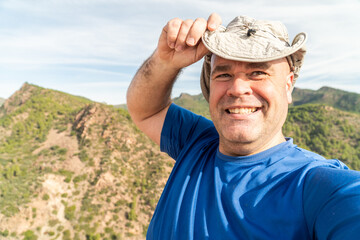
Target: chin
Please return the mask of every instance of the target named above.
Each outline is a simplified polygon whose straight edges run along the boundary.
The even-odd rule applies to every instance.
[[[223,138],[224,142],[227,142],[227,144],[241,145],[246,144],[251,144],[251,143],[256,141],[256,139],[259,139],[255,136],[258,134],[250,133],[240,133],[236,134],[232,133],[231,134],[227,134],[223,135]]]
[[[225,130],[222,135],[223,135],[225,139],[236,142],[250,142],[255,140],[261,137],[261,132],[262,132],[260,128],[254,126],[240,127],[239,126],[235,127],[226,129]]]

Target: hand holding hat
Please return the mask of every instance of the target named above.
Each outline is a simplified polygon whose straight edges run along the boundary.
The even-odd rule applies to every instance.
[[[181,69],[194,63],[201,59],[209,50],[202,44],[201,38],[205,31],[209,31],[210,32],[216,30],[221,23],[221,19],[219,15],[215,13],[212,13],[207,21],[203,18],[199,18],[194,21],[192,20],[182,20],[177,18],[170,20],[164,28],[159,38],[158,47],[156,51],[159,57],[168,64],[171,64],[174,68]]]

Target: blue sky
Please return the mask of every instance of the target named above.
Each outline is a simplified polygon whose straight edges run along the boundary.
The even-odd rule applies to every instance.
[[[227,25],[235,16],[246,15],[260,19],[281,20],[288,28],[291,41],[298,32],[307,32],[309,36],[307,44],[308,52],[296,86],[302,88],[317,89],[324,85],[360,93],[360,0],[322,0],[318,1],[304,0],[300,1],[268,0],[251,1],[233,0],[178,0],[174,1],[162,0],[0,0],[0,97],[8,98],[26,82],[76,95],[83,96],[95,101],[111,104],[125,103],[126,90],[135,72],[142,63],[155,49],[160,32],[167,21],[175,17],[184,19],[202,17],[206,19],[211,12],[218,12],[223,17],[223,25]],[[184,70],[174,87],[173,96],[177,96],[182,92],[193,94],[200,94],[199,78],[201,63],[197,63]]]

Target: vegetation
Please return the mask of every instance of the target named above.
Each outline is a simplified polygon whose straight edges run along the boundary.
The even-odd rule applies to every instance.
[[[318,90],[314,91],[314,90],[301,89],[295,88],[293,94],[293,105],[296,106],[312,103],[313,104],[322,104],[336,108],[340,110],[351,112],[360,113],[360,94],[345,91],[328,87],[323,87]]]
[[[126,109],[95,103],[86,99],[24,83],[22,88],[1,106],[0,114],[0,238],[23,239],[144,239],[151,217],[173,164],[173,160],[159,151],[158,147],[135,127]],[[293,137],[295,144],[323,155],[329,158],[340,158],[352,168],[360,170],[360,132],[360,117],[355,107],[339,110],[343,105],[355,105],[345,101],[357,101],[357,94],[347,97],[340,92],[325,88],[320,91],[298,90],[294,91],[294,106],[290,107],[288,118],[283,130],[286,136]],[[207,103],[202,95],[192,96],[183,94],[173,102],[209,118]],[[10,224],[14,219],[28,222],[28,229],[22,232],[16,232],[16,228]],[[328,95],[332,99],[327,105]]]
[[[208,109],[208,104],[202,94],[192,96],[188,94],[182,93],[179,97],[174,99],[173,102],[178,105],[183,107],[193,112],[206,117],[210,119],[210,115]]]
[[[75,219],[75,214],[76,206],[74,205],[70,206],[66,206],[65,209],[64,215],[67,220],[71,220]]]
[[[283,129],[285,135],[293,137],[296,144],[303,148],[313,151],[327,158],[336,158],[341,160],[354,169],[360,170],[360,129],[360,115],[348,113],[323,105],[315,104],[308,104],[290,108],[288,117]]]
[[[0,215],[6,216],[0,226],[7,223],[9,219],[17,218],[32,221],[28,230],[21,233],[13,232],[12,227],[0,229],[0,238],[21,236],[25,239],[37,239],[37,237],[53,239],[122,239],[126,233],[131,232],[131,237],[143,236],[143,225],[149,221],[155,204],[148,207],[147,202],[155,203],[160,195],[163,183],[144,184],[134,186],[133,180],[148,176],[145,167],[155,165],[157,169],[163,169],[152,176],[158,179],[168,175],[162,166],[166,164],[164,158],[139,167],[139,162],[144,162],[146,152],[157,152],[153,157],[160,154],[152,142],[139,132],[132,122],[126,110],[95,103],[82,98],[24,83],[22,88],[7,101],[0,109]],[[37,224],[39,217],[49,215],[48,224],[44,226]],[[143,198],[130,201],[141,191],[145,192],[148,185],[150,191]],[[71,222],[72,229],[65,229],[66,224],[60,215],[65,216],[65,221]],[[99,225],[108,214],[110,217],[104,225]],[[127,220],[132,222],[130,229],[125,226]],[[61,138],[55,140],[48,137],[54,135]],[[37,201],[42,202],[39,206],[32,205]],[[30,207],[29,217],[25,214]],[[138,233],[134,232],[138,224]],[[116,181],[108,180],[106,176]],[[135,149],[140,152],[135,154]],[[46,184],[52,184],[45,188]],[[67,140],[63,141],[64,136]]]
[[[23,233],[24,237],[23,240],[37,240],[38,238],[35,233],[31,230],[27,230],[27,231]]]

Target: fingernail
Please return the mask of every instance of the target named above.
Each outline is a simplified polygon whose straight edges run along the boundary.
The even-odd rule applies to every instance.
[[[170,43],[169,46],[172,50],[173,49],[175,48],[175,43]]]
[[[210,27],[209,28],[213,30],[217,29],[216,28],[216,24],[212,24],[208,26]]]
[[[193,38],[188,38],[187,40],[187,44],[192,46],[195,45],[195,39]]]

